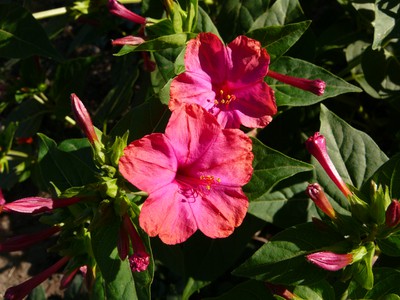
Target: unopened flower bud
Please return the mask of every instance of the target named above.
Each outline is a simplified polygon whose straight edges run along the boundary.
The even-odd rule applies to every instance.
[[[108,3],[108,8],[110,12],[111,13],[117,16],[132,22],[135,23],[145,25],[146,23],[146,18],[134,13],[126,8],[125,6],[121,4],[116,0],[109,0]]]
[[[345,267],[353,262],[353,256],[351,253],[343,254],[338,254],[333,252],[327,251],[320,251],[322,252],[317,252],[310,254],[306,256],[307,260],[316,265],[326,270],[332,271],[336,271],[341,269]]]
[[[143,38],[135,36],[124,36],[126,37],[119,38],[115,40],[112,41],[112,45],[115,46],[121,46],[126,45],[133,46],[137,46],[141,44],[146,41]]]
[[[388,207],[385,215],[386,217],[385,222],[387,227],[391,228],[397,226],[400,222],[400,204],[398,200],[394,199],[393,199],[391,203]]]
[[[332,180],[338,187],[346,197],[349,197],[352,193],[346,185],[333,164],[328,154],[326,146],[326,142],[325,137],[318,132],[317,131],[314,135],[308,138],[305,144],[307,149],[310,154],[314,156],[321,165],[325,171]]]
[[[326,196],[321,186],[317,183],[312,183],[314,184],[309,184],[306,190],[307,195],[312,199],[316,206],[332,219],[336,219],[336,215],[335,211]]]
[[[301,300],[303,299],[295,295],[284,286],[282,285],[274,284],[267,282],[266,285],[273,295],[276,295],[281,297],[287,300]]]
[[[72,110],[75,116],[75,118],[80,128],[82,129],[86,136],[89,140],[91,144],[98,142],[98,138],[95,132],[93,124],[90,115],[81,101],[77,96],[75,93],[71,94],[71,102]]]
[[[308,91],[317,95],[320,96],[324,94],[326,83],[320,79],[312,80],[301,78],[294,77],[274,72],[270,70],[269,70],[267,74],[270,77],[282,82],[293,86],[303,90]]]

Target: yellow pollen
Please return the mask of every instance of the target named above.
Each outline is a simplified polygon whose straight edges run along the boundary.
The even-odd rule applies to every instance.
[[[214,99],[214,104],[216,105],[223,104],[227,106],[233,101],[236,100],[236,96],[232,94],[225,94],[224,90],[220,89],[222,90],[219,90],[219,96],[220,100],[216,99]]]
[[[201,175],[200,178],[201,181],[204,181],[205,185],[205,188],[209,191],[211,190],[211,186],[214,184],[217,184],[221,182],[221,179],[219,177],[215,178],[214,176],[210,175]]]

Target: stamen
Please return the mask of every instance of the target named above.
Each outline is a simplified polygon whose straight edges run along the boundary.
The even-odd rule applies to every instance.
[[[222,181],[221,180],[219,177],[215,178],[214,176],[210,175],[201,175],[200,178],[200,180],[205,182],[205,186],[208,191],[210,191],[213,184],[218,184]]]
[[[221,100],[215,99],[214,98],[214,103],[216,106],[220,104],[224,104],[227,107],[232,101],[236,100],[236,96],[232,94],[226,94],[223,89],[219,90],[219,97],[217,97]]]

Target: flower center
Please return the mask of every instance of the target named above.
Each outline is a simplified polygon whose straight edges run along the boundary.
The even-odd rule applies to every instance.
[[[210,175],[201,175],[200,177],[200,181],[202,181],[205,186],[206,190],[210,191],[213,184],[218,184],[222,181],[221,180],[219,177],[215,178],[214,176]]]
[[[221,179],[212,175],[201,175],[197,178],[187,176],[177,175],[176,179],[179,183],[180,187],[178,192],[182,195],[188,200],[191,202],[196,200],[197,197],[206,194],[212,190],[213,186],[220,183]]]
[[[237,99],[235,95],[226,92],[222,89],[220,89],[218,94],[217,92],[216,95],[216,99],[214,100],[214,104],[217,106],[224,105],[225,107],[229,106],[229,104]]]

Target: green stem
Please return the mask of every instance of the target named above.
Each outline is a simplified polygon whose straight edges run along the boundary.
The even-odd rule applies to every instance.
[[[71,118],[72,117],[66,116],[65,115],[65,120],[69,123],[74,126],[76,125],[76,121]]]
[[[39,12],[32,14],[34,18],[38,20],[52,17],[62,15],[67,13],[67,8],[65,7],[59,7],[61,8],[57,8]]]
[[[40,103],[40,104],[45,105],[45,100],[38,96],[39,95],[34,94],[33,97],[34,99]]]
[[[7,155],[9,155],[17,157],[27,158],[28,157],[28,153],[27,155],[26,153],[14,150],[9,150],[7,153]]]

